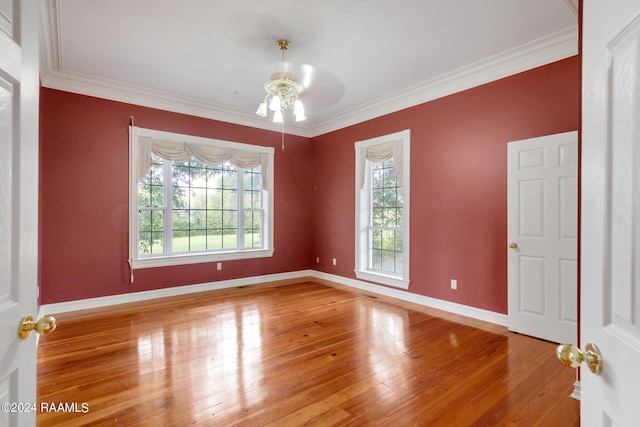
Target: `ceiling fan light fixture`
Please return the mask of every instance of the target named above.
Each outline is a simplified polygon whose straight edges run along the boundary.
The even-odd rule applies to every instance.
[[[260,104],[256,112],[257,115],[263,117],[267,117],[267,99],[265,96],[265,98]]]
[[[305,120],[306,118],[302,101],[297,98],[303,91],[303,87],[297,80],[295,75],[284,71],[285,66],[284,59],[284,53],[287,49],[289,45],[289,41],[282,39],[277,41],[282,53],[282,71],[272,74],[269,81],[264,84],[266,95],[255,114],[265,118],[267,114],[266,107],[268,104],[269,109],[274,112],[274,122],[279,123],[283,123],[283,112],[288,109],[292,109],[297,121]]]
[[[296,121],[302,121],[306,119],[304,107],[301,101],[300,100],[296,100],[294,104],[294,109],[293,111],[296,118]]]
[[[269,107],[270,110],[276,112],[274,111],[279,111],[283,108],[282,107],[280,96],[276,95],[273,95],[270,102]]]

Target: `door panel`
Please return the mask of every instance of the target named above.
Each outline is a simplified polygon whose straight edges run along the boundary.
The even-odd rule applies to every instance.
[[[524,170],[532,168],[538,168],[546,166],[546,147],[538,147],[531,149],[522,149],[518,151],[518,170]]]
[[[577,338],[577,131],[508,143],[508,231],[509,243],[518,245],[508,249],[508,311],[508,324],[510,330],[556,342]]]
[[[520,264],[520,312],[540,316],[545,316],[546,306],[545,302],[546,274],[546,261],[544,258],[523,256],[519,258]]]
[[[559,239],[571,242],[573,245],[577,240],[577,235],[578,225],[577,221],[578,217],[577,213],[578,211],[577,190],[578,186],[577,181],[577,177],[563,177],[559,179]]]
[[[5,31],[8,34],[13,34],[13,27],[14,9],[13,2],[8,0],[2,0],[0,3],[0,29]]]
[[[544,239],[546,236],[546,208],[545,204],[546,198],[545,180],[525,180],[519,182],[520,188],[518,196],[520,208],[519,237],[523,237]]]
[[[572,328],[577,328],[576,320],[577,318],[577,304],[578,298],[577,285],[577,274],[578,264],[576,259],[560,259],[559,262],[560,269],[559,270],[560,304],[560,316],[559,321],[570,324]]]

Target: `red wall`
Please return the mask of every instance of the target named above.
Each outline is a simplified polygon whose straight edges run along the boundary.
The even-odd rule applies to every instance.
[[[307,269],[311,255],[309,234],[310,222],[309,168],[311,140],[287,135],[285,151],[280,148],[281,137],[278,133],[54,90],[42,88],[40,110],[41,178],[40,189],[40,270],[41,304],[45,304],[205,282]],[[253,260],[224,261],[222,271],[216,271],[214,263],[136,270],[134,283],[130,284],[128,257],[128,126],[130,116],[134,116],[137,126],[206,137],[275,147],[275,251],[273,257]]]
[[[411,130],[411,292],[502,313],[507,313],[507,142],[579,129],[579,65],[577,56],[558,62],[314,138],[312,147],[313,159],[313,255],[321,259],[314,269],[354,279],[355,235],[355,157],[354,142],[407,129]],[[450,290],[450,279],[458,279],[458,290]],[[337,266],[332,265],[332,258],[337,258]]]
[[[312,268],[354,279],[355,142],[411,128],[411,292],[502,313],[507,313],[506,168],[506,142],[578,129],[579,61],[574,57],[311,139],[287,136],[286,149],[281,151],[279,133],[47,89],[41,91],[41,271],[41,304]],[[129,284],[128,253],[128,118],[134,115],[137,126],[195,135],[275,147],[275,250],[273,258],[223,262],[223,271],[216,271],[214,263],[137,270],[134,284]],[[458,290],[450,290],[451,278],[458,279]]]

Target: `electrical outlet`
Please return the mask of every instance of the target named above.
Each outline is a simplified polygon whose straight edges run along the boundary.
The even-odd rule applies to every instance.
[[[332,261],[334,266],[337,265],[336,257],[335,259],[334,257]]]
[[[457,288],[457,280],[455,279],[451,279],[451,289],[456,290]]]
[[[320,258],[318,257],[316,257],[316,263],[319,263],[320,262]]]
[[[219,262],[217,264],[217,269],[218,271],[222,270],[222,264],[223,263]]]

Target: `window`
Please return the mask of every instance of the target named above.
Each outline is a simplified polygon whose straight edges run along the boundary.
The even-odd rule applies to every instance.
[[[271,256],[273,252],[272,220],[273,216],[273,148],[256,146],[131,127],[130,202],[130,261],[133,268],[140,268]]]
[[[409,285],[409,167],[410,130],[400,132],[356,143],[356,276],[361,279],[407,289]]]

